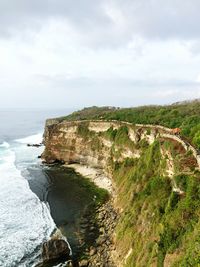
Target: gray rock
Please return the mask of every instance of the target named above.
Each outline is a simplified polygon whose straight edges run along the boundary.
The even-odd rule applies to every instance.
[[[106,239],[104,236],[100,236],[97,240],[97,242],[96,240],[97,245],[103,245],[101,244],[105,243]]]
[[[50,263],[56,260],[59,260],[70,259],[70,250],[68,244],[65,240],[61,239],[51,239],[43,244],[42,251],[42,255],[43,263],[46,263],[44,264]]]

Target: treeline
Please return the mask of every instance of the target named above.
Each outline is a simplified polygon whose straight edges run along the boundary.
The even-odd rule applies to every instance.
[[[185,137],[191,141],[195,145],[200,149],[200,101],[194,101],[192,102],[175,104],[166,106],[145,106],[133,108],[125,108],[103,107],[96,107],[84,108],[83,110],[79,111],[73,113],[68,116],[61,118],[63,121],[64,119],[71,120],[101,119],[104,120],[115,120],[131,122],[131,123],[146,124],[162,125],[171,128],[181,128],[181,135]]]

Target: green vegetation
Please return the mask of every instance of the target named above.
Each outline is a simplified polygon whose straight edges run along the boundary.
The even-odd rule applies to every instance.
[[[110,127],[106,132],[105,134],[104,132],[104,136],[112,141],[114,141],[117,133],[117,129],[113,129],[113,127]]]
[[[61,116],[60,121],[65,120],[65,119],[73,121],[74,120],[86,120],[91,118],[95,118],[98,117],[100,119],[103,114],[105,115],[106,114],[111,112],[112,111],[116,110],[116,108],[114,107],[98,107],[95,106],[91,107],[82,109],[84,110],[74,112],[68,116],[62,117]]]
[[[113,127],[111,127],[104,133],[102,133],[103,136],[109,139],[113,142],[113,144],[118,146],[119,147],[125,147],[123,146],[130,148],[128,149],[133,149],[135,147],[133,142],[130,140],[129,135],[128,127],[126,126],[122,126],[118,129],[113,129]]]
[[[95,203],[95,207],[98,207],[104,203],[109,199],[109,195],[108,191],[102,188],[96,186],[96,184],[89,179],[84,177],[83,181],[81,185],[81,186],[83,189],[83,190],[87,191],[89,195],[93,196],[93,197],[92,201],[94,205]]]
[[[70,180],[74,180],[73,181],[74,184],[78,184],[79,192],[79,193],[84,194],[85,194],[84,198],[87,199],[88,203],[93,205],[93,203],[95,207],[98,207],[104,203],[109,199],[109,195],[108,191],[104,189],[99,187],[93,182],[88,178],[76,173],[73,168],[67,167],[56,166],[51,169],[51,173],[53,171],[59,171],[59,173],[61,169],[65,174],[67,171],[67,174]]]
[[[167,266],[192,266],[196,266],[197,258],[193,258],[194,238],[190,239],[193,234],[196,238],[195,241],[200,248],[200,240],[198,236],[200,229],[200,221],[199,217],[200,211],[200,174],[192,175],[181,174],[176,176],[175,180],[178,186],[186,193],[183,197],[172,191],[172,184],[170,179],[162,174],[165,166],[165,161],[162,157],[160,151],[160,142],[154,142],[151,146],[144,148],[141,158],[133,161],[127,159],[114,170],[114,175],[118,190],[119,198],[118,197],[119,204],[124,210],[117,228],[117,245],[125,256],[131,246],[133,250],[126,264],[127,267],[152,266],[153,262],[157,267],[163,267],[164,261],[167,254],[176,256],[176,260],[174,260]],[[198,251],[199,263],[200,265],[200,254]],[[191,265],[187,263],[192,261]]]
[[[86,108],[80,111],[72,113],[71,115],[59,119],[62,120],[82,120],[95,119],[114,120],[125,121],[130,122],[134,124],[138,123],[145,124],[157,124],[165,126],[170,128],[174,128],[178,127],[181,128],[181,133],[184,137],[188,139],[200,149],[200,101],[192,101],[194,102],[183,103],[166,106],[146,106],[134,108],[120,108],[99,107],[101,108],[96,107]]]
[[[89,146],[90,144],[91,149],[94,150],[100,150],[102,148],[102,144],[99,139],[97,134],[94,132],[89,130],[88,125],[88,123],[86,122],[82,122],[82,123],[78,125],[77,132],[77,134],[81,136],[84,140],[86,143],[87,141]]]
[[[82,122],[84,123],[79,124],[77,130],[77,134],[80,135],[86,140],[92,135],[92,131],[91,133],[88,128],[88,123],[86,122]]]

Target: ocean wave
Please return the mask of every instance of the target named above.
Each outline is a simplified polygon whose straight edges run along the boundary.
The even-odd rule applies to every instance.
[[[8,143],[4,141],[1,145],[0,143],[0,147],[5,148],[9,148],[10,147],[9,143]]]
[[[4,161],[0,163],[0,242],[0,267],[12,267],[16,266],[23,267],[28,267],[32,266],[31,261],[36,250],[42,243],[48,239],[53,231],[56,227],[50,213],[49,207],[44,203],[31,191],[27,180],[21,175],[21,171],[16,168],[15,163],[15,152],[4,143],[0,145],[6,148],[1,155]],[[32,137],[21,139],[21,140],[37,140],[32,138]],[[26,143],[24,141],[20,143]],[[35,254],[35,257],[39,256]],[[27,255],[33,255],[30,257]]]
[[[41,143],[43,139],[43,135],[42,133],[38,133],[38,134],[33,135],[23,138],[14,140],[17,142],[23,144],[29,144],[27,143],[32,144],[37,144]]]

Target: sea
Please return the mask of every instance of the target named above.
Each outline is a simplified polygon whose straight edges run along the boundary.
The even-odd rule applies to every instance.
[[[38,172],[44,173],[44,168],[38,156],[42,153],[44,147],[27,147],[28,143],[33,144],[42,142],[45,119],[69,114],[72,110],[66,109],[59,110],[15,109],[1,110],[0,111],[0,267],[30,267],[35,266],[40,259],[41,250],[41,246],[51,235],[57,226],[55,220],[52,215],[50,206],[45,195],[47,191],[45,185],[41,185],[49,179],[44,179],[39,182]]]

